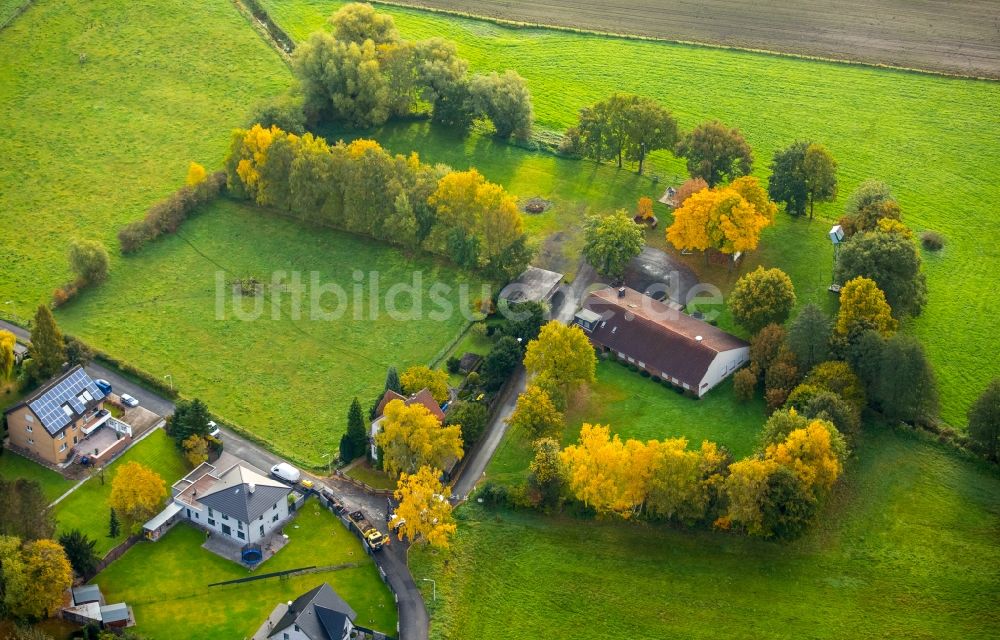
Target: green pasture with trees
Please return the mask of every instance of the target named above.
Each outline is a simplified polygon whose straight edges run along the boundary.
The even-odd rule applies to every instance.
[[[753,153],[753,173],[766,181],[773,154],[802,139],[823,145],[837,163],[837,198],[829,204],[815,197],[814,220],[778,214],[775,227],[764,231],[762,244],[744,263],[744,272],[761,265],[782,268],[795,282],[799,304],[814,302],[833,312],[834,302],[827,291],[834,261],[826,230],[842,216],[848,197],[866,178],[885,180],[899,200],[906,224],[916,232],[930,230],[943,235],[947,242],[943,252],[924,256],[929,303],[920,317],[904,326],[924,343],[940,381],[943,418],[958,427],[966,423],[966,410],[998,370],[976,346],[990,339],[994,329],[977,319],[996,317],[1000,312],[986,265],[998,258],[992,226],[968,225],[968,219],[991,220],[996,215],[986,204],[1000,164],[1000,150],[983,134],[1000,126],[995,111],[983,108],[1000,100],[997,83],[659,42],[640,41],[538,28],[510,28],[486,21],[381,4],[378,10],[393,16],[396,28],[409,39],[439,37],[453,41],[473,72],[517,70],[531,89],[536,131],[562,132],[579,124],[579,111],[620,92],[655,98],[676,120],[681,134],[713,119],[740,131]],[[499,147],[473,137],[464,145],[420,123],[394,125],[375,134],[386,147],[395,151],[417,150],[426,162],[446,162],[456,168],[475,167],[522,198],[538,195],[556,203],[548,212],[525,220],[528,233],[544,239],[561,232],[577,256],[582,243],[581,202],[587,202],[594,213],[608,213],[623,206],[631,209],[639,195],[660,196],[665,185],[636,180],[634,191],[619,191],[632,172],[607,173],[597,166]],[[263,0],[272,17],[297,41],[326,26],[326,19],[344,3],[328,0]],[[679,185],[687,176],[687,160],[661,150],[650,154],[645,172]],[[706,268],[698,258],[689,262],[705,278],[728,290],[738,276],[717,267]],[[942,193],[961,205],[963,216],[939,205]],[[967,313],[969,299],[976,300],[976,314]],[[940,104],[949,104],[948,117],[941,116]],[[905,148],[908,161],[895,161]],[[607,60],[614,60],[614,71],[609,73]],[[663,242],[660,232],[650,242]]]

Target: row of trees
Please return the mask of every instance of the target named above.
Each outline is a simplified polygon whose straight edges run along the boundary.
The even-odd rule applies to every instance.
[[[320,137],[290,134],[274,126],[269,129],[256,125],[247,130],[235,130],[226,164],[230,191],[238,197],[253,199],[258,205],[273,207],[309,222],[333,226],[412,249],[420,248],[448,257],[463,267],[482,268],[492,276],[509,279],[522,271],[531,256],[515,199],[500,186],[489,182],[476,171],[454,172],[441,165],[432,166],[421,163],[416,155],[392,155],[370,139],[330,145]]]
[[[369,4],[353,3],[344,6],[331,17],[332,33],[315,32],[297,49],[293,57],[293,67],[299,81],[305,117],[310,122],[334,121],[355,128],[367,128],[383,124],[390,119],[428,111],[434,121],[453,128],[468,129],[476,118],[486,118],[492,123],[498,137],[529,138],[533,117],[531,95],[524,80],[512,69],[502,73],[468,74],[468,62],[457,56],[455,43],[439,38],[411,42],[401,38],[390,15],[376,12]],[[258,123],[283,125],[287,121],[275,122],[274,116],[286,117],[289,111],[267,104],[259,114]]]

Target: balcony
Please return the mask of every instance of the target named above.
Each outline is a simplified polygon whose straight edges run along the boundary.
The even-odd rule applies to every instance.
[[[82,418],[78,424],[84,436],[88,436],[95,430],[106,423],[111,417],[111,413],[105,409],[101,409],[94,412],[92,415]]]

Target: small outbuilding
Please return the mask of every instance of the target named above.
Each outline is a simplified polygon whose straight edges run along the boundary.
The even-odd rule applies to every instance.
[[[564,278],[563,274],[535,267],[530,265],[520,276],[502,289],[498,298],[512,304],[527,302],[549,302],[558,290]]]
[[[72,598],[74,606],[78,606],[91,603],[95,603],[104,604],[104,598],[98,585],[94,584],[89,584],[72,588]]]
[[[133,626],[135,624],[129,607],[124,603],[116,603],[111,605],[101,606],[101,623],[107,627],[122,628]]]

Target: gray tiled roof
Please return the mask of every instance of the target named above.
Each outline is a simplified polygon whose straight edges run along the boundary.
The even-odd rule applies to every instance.
[[[198,502],[223,514],[248,524],[258,518],[280,500],[284,500],[291,491],[290,487],[278,481],[263,475],[238,463],[221,475],[209,492],[197,497]]]
[[[81,366],[77,365],[62,375],[47,384],[30,398],[25,401],[50,434],[54,435],[71,422],[79,418],[105,398],[105,394],[100,390]]]
[[[293,601],[279,621],[273,627],[273,631],[269,637],[276,637],[283,630],[294,624],[311,640],[342,640],[345,635],[344,630],[348,628],[345,620],[352,622],[356,617],[356,613],[327,583],[323,583]]]

